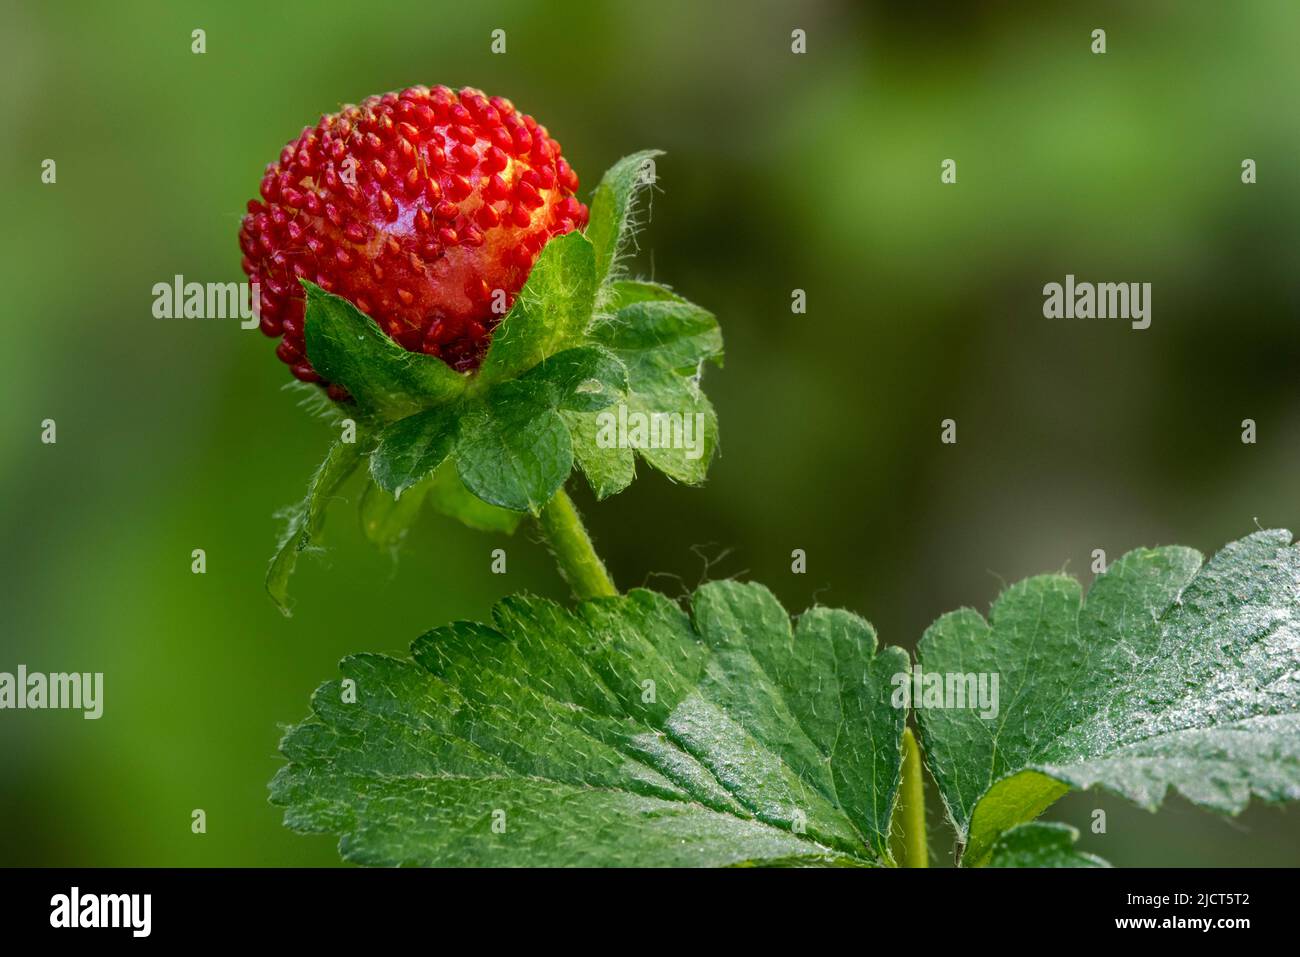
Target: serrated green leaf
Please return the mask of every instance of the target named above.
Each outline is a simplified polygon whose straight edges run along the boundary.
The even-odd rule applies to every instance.
[[[468,491],[451,463],[446,463],[434,473],[430,483],[427,499],[431,507],[442,514],[455,519],[468,527],[480,531],[513,534],[522,519],[522,514],[486,503]]]
[[[349,860],[373,865],[581,865],[876,864],[886,860],[889,819],[898,785],[904,713],[890,704],[890,675],[907,667],[906,653],[889,647],[878,651],[870,624],[846,612],[813,608],[793,626],[774,596],[760,586],[718,581],[695,592],[690,617],[662,595],[646,591],[581,603],[575,610],[525,596],[507,599],[495,608],[492,625],[460,623],[431,631],[412,644],[412,661],[363,654],[341,662],[342,676],[355,682],[355,703],[332,681],[316,691],[311,717],[287,733],[280,748],[288,761],[271,783],[272,801],[285,807],[285,825],[304,832],[340,834],[340,852]]]
[[[919,708],[918,715],[929,765],[960,836],[969,841],[963,863],[982,864],[1000,833],[1037,815],[1069,788],[1102,787],[1153,811],[1172,787],[1193,803],[1226,813],[1239,813],[1254,795],[1271,802],[1300,797],[1300,552],[1286,531],[1262,531],[1227,546],[1207,563],[1191,549],[1172,547],[1131,551],[1096,579],[1084,603],[1078,582],[1062,575],[1032,578],[1007,589],[994,604],[987,620],[969,609],[946,615],[930,627],[917,650],[925,673],[998,675],[1000,707],[996,719],[984,720],[973,709]]]
[[[602,420],[597,412],[561,411],[561,416],[569,430],[574,459],[586,477],[596,499],[602,500],[625,489],[635,479],[635,452],[629,447],[601,442]]]
[[[630,375],[637,379],[653,377],[668,371],[689,376],[697,374],[702,363],[710,361],[720,365],[723,352],[722,337],[715,317],[708,311],[687,301],[676,300],[644,300],[631,303],[593,325],[590,335],[593,340],[607,347],[624,361]]]
[[[618,490],[617,483],[630,476],[625,457],[601,453],[615,445],[634,448],[647,463],[678,481],[695,484],[703,481],[717,445],[717,418],[711,404],[698,385],[704,362],[721,363],[722,341],[715,318],[710,313],[678,297],[666,298],[638,299],[593,324],[589,335],[620,359],[628,371],[628,397],[622,407],[602,412],[580,423],[583,446],[575,449],[580,465],[594,464],[587,476],[593,484]],[[640,283],[638,290],[623,290],[628,295],[654,292]]]
[[[628,378],[620,360],[601,346],[585,346],[563,351],[544,360],[519,378],[491,386],[484,397],[427,410],[392,424],[383,432],[371,460],[371,474],[382,488],[398,494],[431,474],[445,460],[453,457],[464,485],[487,505],[537,513],[568,475],[573,459],[568,420],[557,414],[599,409],[623,398]],[[479,509],[470,519],[495,525],[503,524],[494,516]]]
[[[704,482],[716,448],[718,427],[716,414],[709,400],[693,381],[679,377],[665,377],[654,381],[640,380],[637,388],[629,391],[627,406],[629,417],[641,415],[641,422],[648,423],[647,438],[636,443],[637,454],[651,466],[675,480],[689,484]],[[635,435],[634,426],[628,433]]]
[[[582,233],[573,232],[547,241],[509,312],[494,332],[490,346],[479,373],[484,382],[493,383],[514,378],[546,359],[566,349],[583,344],[585,331],[591,320],[598,283],[595,276],[594,253],[590,243]]]
[[[556,409],[579,412],[600,410],[624,398],[627,390],[627,372],[620,360],[607,350],[599,347],[585,346],[566,350],[544,360],[524,374],[518,381],[539,384],[547,390],[549,403]]]
[[[386,421],[402,418],[429,407],[451,401],[465,391],[469,377],[453,370],[438,358],[405,350],[381,331],[376,323],[344,298],[329,293],[309,281],[301,280],[306,293],[305,338],[308,356],[314,369],[327,381],[344,385],[362,411]]]
[[[336,440],[310,480],[306,497],[299,503],[283,512],[285,528],[269,567],[265,583],[268,592],[280,611],[288,618],[291,614],[288,602],[288,583],[301,553],[311,548],[323,525],[327,505],[339,488],[356,469],[372,445],[359,436],[353,444]]]
[[[639,191],[652,185],[645,174],[647,161],[664,154],[658,150],[646,150],[622,158],[607,171],[591,197],[589,220],[586,233],[595,250],[595,273],[598,284],[603,283],[614,269],[619,254],[625,247],[633,230],[635,199]]]
[[[607,298],[604,302],[609,312],[616,312],[627,306],[642,302],[655,301],[675,302],[689,305],[689,302],[664,285],[644,280],[622,279],[608,282],[605,287],[604,294]]]
[[[391,549],[399,545],[418,516],[432,485],[432,476],[408,489],[398,498],[372,480],[368,482],[362,496],[359,513],[362,530],[368,540],[379,547]]]
[[[550,390],[545,384],[515,380],[494,387],[485,399],[466,414],[456,452],[457,471],[466,488],[486,503],[536,515],[568,477],[573,463],[569,429],[550,403]]]
[[[399,498],[403,492],[426,478],[445,461],[457,444],[463,411],[458,403],[428,409],[398,421],[383,431],[370,460],[370,471],[374,480],[381,488]]]
[[[1094,855],[1077,850],[1074,845],[1079,836],[1077,830],[1064,824],[1035,822],[1019,825],[1001,834],[993,845],[988,866],[998,868],[1093,868],[1110,866],[1106,861]]]

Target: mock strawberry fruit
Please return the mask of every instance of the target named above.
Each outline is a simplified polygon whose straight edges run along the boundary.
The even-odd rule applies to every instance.
[[[575,198],[579,180],[544,127],[503,99],[467,87],[456,93],[442,86],[374,96],[325,117],[283,148],[278,162],[269,165],[260,187],[261,200],[251,200],[240,231],[243,271],[260,286],[261,329],[280,340],[276,353],[302,381],[321,382],[307,357],[304,342],[304,294],[298,279],[305,278],[353,303],[404,348],[438,356],[461,372],[479,366],[493,329],[517,294],[548,238],[585,227],[589,210]],[[343,388],[330,385],[331,396],[346,398]]]

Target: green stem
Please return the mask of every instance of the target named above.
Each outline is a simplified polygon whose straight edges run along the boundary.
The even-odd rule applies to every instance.
[[[564,578],[569,584],[578,599],[618,595],[617,589],[596,552],[572,501],[562,487],[541,511],[538,519],[544,536]]]
[[[929,862],[927,842],[925,798],[921,755],[914,735],[910,727],[904,729],[902,775],[899,812],[902,828],[902,867],[926,868]]]

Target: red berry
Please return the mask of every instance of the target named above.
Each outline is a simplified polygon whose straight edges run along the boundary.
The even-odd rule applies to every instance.
[[[438,356],[459,371],[474,369],[480,364],[500,314],[493,310],[495,290],[504,290],[507,305],[513,302],[547,238],[585,227],[589,210],[575,198],[577,177],[544,127],[506,101],[467,87],[456,93],[442,86],[374,96],[324,117],[283,149],[278,161],[269,165],[261,182],[261,201],[250,200],[239,235],[248,280],[260,283],[263,333],[281,340],[276,353],[305,382],[322,382],[307,360],[303,334],[304,294],[298,279],[303,277],[352,302],[403,348]],[[324,382],[332,398],[347,398],[345,389]]]

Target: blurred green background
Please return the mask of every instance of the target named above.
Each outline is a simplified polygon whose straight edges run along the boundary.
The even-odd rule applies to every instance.
[[[486,537],[427,514],[395,561],[361,540],[353,500],[332,510],[324,560],[304,561],[293,583],[297,614],[283,620],[261,588],[281,507],[298,499],[330,433],[296,407],[270,341],[231,322],[154,320],[150,287],[157,281],[241,279],[236,235],[244,204],[284,142],[339,104],[416,83],[470,85],[507,96],[550,128],[589,190],[612,160],[643,146],[667,149],[636,266],[717,312],[727,340],[727,367],[706,377],[722,422],[722,454],[703,489],[676,487],[653,473],[599,508],[573,487],[617,580],[678,593],[707,577],[741,575],[766,582],[793,610],[817,601],[865,613],[887,641],[911,647],[931,619],[962,604],[985,609],[1005,581],[1062,567],[1089,579],[1090,552],[1178,542],[1208,551],[1257,527],[1300,525],[1300,386],[1296,223],[1300,220],[1300,127],[1295,123],[1300,7],[1291,0],[1117,4],[656,3],[399,3],[302,2],[3,4],[5,225],[0,240],[6,307],[0,422],[4,502],[0,669],[104,671],[105,717],[93,722],[70,712],[0,713],[0,864],[197,865],[337,864],[332,839],[291,835],[265,800],[281,724],[302,718],[311,692],[345,652],[401,649],[422,630],[458,617],[483,617],[496,597],[522,588],[563,599],[565,590],[531,534]],[[1047,814],[1084,829],[1083,845],[1118,864],[1297,864],[1298,812],[1257,806],[1230,822],[1174,800],[1156,817],[1099,794],[1072,795]],[[1153,326],[1043,320],[1041,286],[1070,272],[1082,279],[1153,282]],[[1110,811],[1108,834],[1086,833],[1094,806]],[[489,550],[505,546],[510,574],[489,574]],[[939,185],[941,159],[958,160],[958,185]],[[958,420],[958,445],[939,444],[939,421]],[[808,291],[808,315],[790,314],[791,289]],[[1092,28],[1107,29],[1109,53],[1089,53]],[[208,574],[190,574],[190,550],[207,549]],[[58,420],[58,445],[38,442],[45,417]],[[1241,419],[1258,421],[1259,444],[1241,444]],[[808,574],[790,574],[791,549],[807,550]],[[1244,157],[1258,161],[1258,185],[1239,182]],[[58,184],[41,185],[42,159],[57,159]],[[808,31],[807,55],[789,52],[794,27]],[[507,55],[488,52],[494,28],[507,30]],[[208,834],[191,834],[191,809],[207,811]],[[192,29],[207,30],[207,54],[190,53]],[[938,831],[935,862],[951,862],[948,838]]]

